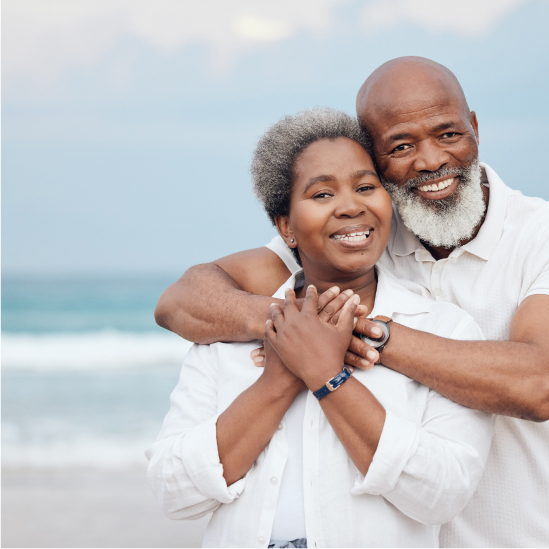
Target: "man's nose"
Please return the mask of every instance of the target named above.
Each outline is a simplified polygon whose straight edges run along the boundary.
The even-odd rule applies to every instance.
[[[417,153],[414,160],[414,168],[416,172],[420,172],[424,171],[435,172],[449,162],[450,156],[439,144],[431,140],[427,140],[419,144]]]

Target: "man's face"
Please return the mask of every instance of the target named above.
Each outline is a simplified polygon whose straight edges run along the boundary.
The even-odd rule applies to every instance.
[[[386,81],[374,89],[358,114],[371,131],[374,143],[374,152],[380,176],[398,209],[406,226],[423,241],[434,247],[454,248],[472,237],[485,212],[485,206],[480,184],[480,171],[478,165],[478,128],[475,114],[469,111],[463,98],[452,86],[435,78],[419,78]]]
[[[459,184],[459,178],[438,177],[431,180],[432,176],[445,168],[467,168],[478,155],[478,128],[475,114],[466,112],[458,100],[454,100],[446,94],[436,93],[422,100],[413,97],[392,108],[385,107],[382,111],[371,117],[369,125],[374,141],[374,150],[378,168],[383,179],[399,186],[406,185],[410,187],[410,191],[422,199],[435,201],[447,198],[455,192]],[[422,181],[429,179],[430,188]],[[434,191],[434,184],[439,189]]]

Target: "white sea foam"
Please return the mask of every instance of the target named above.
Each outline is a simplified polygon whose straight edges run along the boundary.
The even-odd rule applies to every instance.
[[[146,467],[147,461],[143,451],[154,442],[154,435],[141,437],[133,439],[125,439],[121,437],[90,435],[84,435],[74,440],[56,440],[48,443],[40,442],[15,443],[3,442],[2,447],[2,469],[56,469],[60,470],[84,468],[101,469],[125,469],[133,467]]]
[[[41,371],[83,371],[106,370],[181,365],[186,354],[192,344],[173,334],[167,333],[134,333],[110,331],[86,333],[22,334],[2,333],[2,369],[21,369]]]

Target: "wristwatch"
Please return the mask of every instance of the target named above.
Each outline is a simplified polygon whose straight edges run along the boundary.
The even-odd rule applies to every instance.
[[[383,333],[382,337],[378,339],[374,339],[366,336],[360,333],[360,338],[366,343],[377,350],[380,356],[390,337],[390,330],[389,325],[392,320],[391,318],[384,316],[379,315],[372,319],[367,319],[377,324],[381,329]]]

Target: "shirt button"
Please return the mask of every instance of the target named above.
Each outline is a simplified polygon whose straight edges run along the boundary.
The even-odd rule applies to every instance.
[[[278,429],[279,431],[283,429],[283,425],[282,423],[277,427],[277,431]]]
[[[264,544],[265,542],[265,541],[264,537],[260,536],[257,538],[257,542],[260,544]]]
[[[442,291],[440,289],[436,289],[434,293],[436,297],[437,296],[438,297],[442,295]]]
[[[271,476],[270,482],[274,485],[276,485],[278,481],[277,477],[273,476],[272,478]]]

